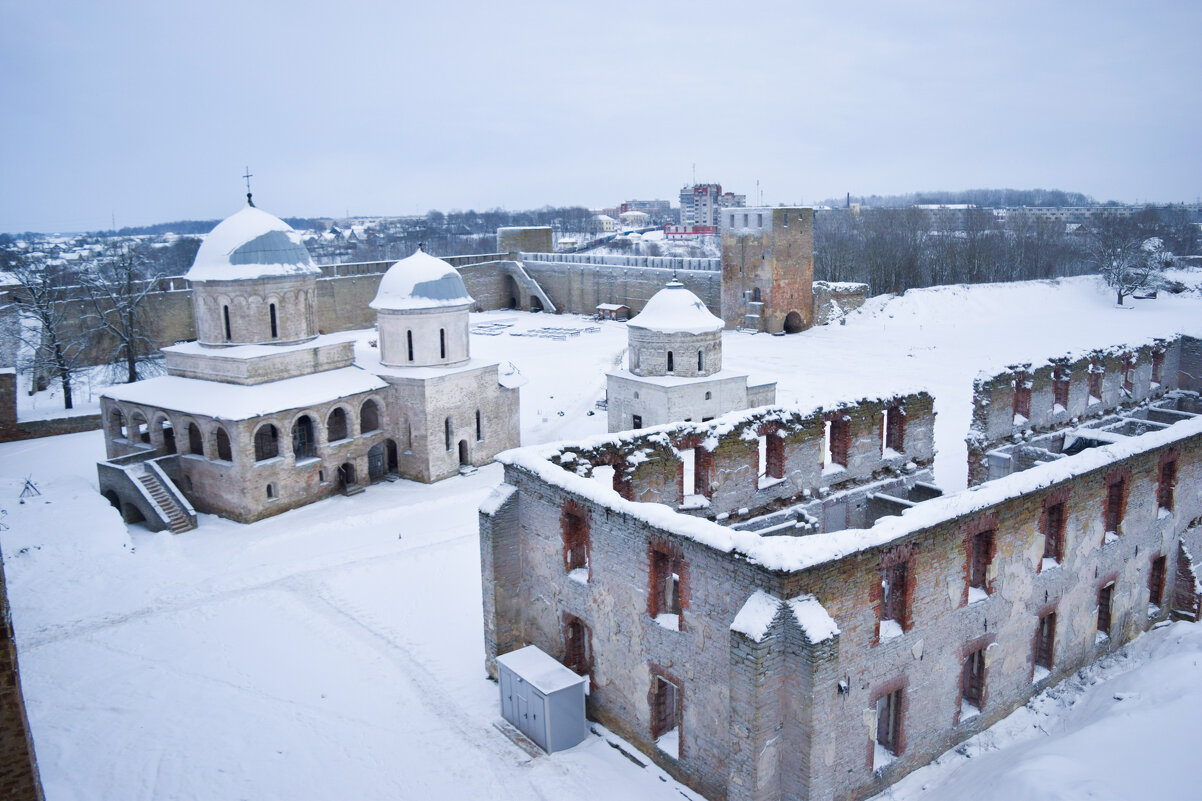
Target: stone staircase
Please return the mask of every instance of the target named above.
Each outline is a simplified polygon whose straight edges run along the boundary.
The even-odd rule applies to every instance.
[[[196,528],[196,524],[192,521],[187,513],[175,500],[167,490],[159,476],[146,468],[137,478],[147,491],[164,514],[167,527],[174,533],[180,533]]]

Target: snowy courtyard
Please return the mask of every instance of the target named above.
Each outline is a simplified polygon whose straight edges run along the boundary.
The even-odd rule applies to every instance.
[[[376,484],[356,497],[336,497],[247,526],[202,514],[199,529],[179,536],[126,525],[96,489],[96,461],[104,457],[102,433],[94,432],[0,445],[0,507],[7,511],[2,543],[25,697],[47,799],[304,799],[447,798],[536,799],[699,798],[602,728],[577,748],[533,758],[498,731],[498,687],[485,678],[476,508],[502,477],[498,464],[432,485],[403,481]],[[1045,282],[941,287],[876,298],[838,324],[787,337],[724,333],[724,367],[777,383],[777,402],[815,404],[922,389],[936,398],[936,480],[948,492],[964,488],[973,377],[1020,362],[1180,333],[1202,336],[1202,274],[1178,272],[1191,291],[1115,309],[1112,293],[1091,277]],[[1192,724],[1202,711],[1202,626],[1178,623],[1149,633],[903,781],[882,797],[900,799],[1185,797],[1192,760]],[[473,316],[472,356],[521,371],[521,441],[527,445],[602,433],[605,372],[621,364],[626,345],[625,324],[574,317],[491,311]],[[42,495],[17,501],[28,476]]]

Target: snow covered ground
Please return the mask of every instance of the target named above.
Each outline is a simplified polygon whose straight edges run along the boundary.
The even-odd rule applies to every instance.
[[[600,736],[552,757],[532,758],[497,731],[497,687],[484,679],[476,507],[502,477],[498,465],[429,486],[404,481],[378,485],[353,498],[338,497],[246,527],[204,515],[198,530],[177,536],[125,526],[96,490],[95,461],[104,454],[99,432],[0,445],[0,507],[7,510],[2,541],[26,701],[48,799],[375,798],[696,798],[653,767],[639,768]],[[923,387],[937,398],[937,479],[949,489],[964,485],[964,449],[973,375],[1013,362],[1184,331],[1202,336],[1202,294],[1167,296],[1120,311],[1091,278],[1059,282],[938,288],[870,302],[846,322],[791,337],[725,335],[726,367],[778,380],[778,400],[812,402]],[[904,799],[1179,797],[1191,775],[1191,724],[1202,712],[1202,627],[1180,624],[1147,635],[1104,664],[1088,670],[889,791]],[[604,393],[604,373],[625,351],[625,326],[573,317],[494,312],[473,316],[473,322],[513,322],[504,334],[473,337],[473,356],[514,363],[529,382],[522,388],[522,437],[527,444],[602,432],[606,416],[593,405]],[[596,328],[560,339],[508,334],[546,328]],[[36,481],[43,495],[17,502],[26,476]],[[1202,275],[1185,274],[1196,288]]]

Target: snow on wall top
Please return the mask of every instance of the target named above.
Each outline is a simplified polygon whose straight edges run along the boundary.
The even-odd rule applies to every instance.
[[[531,645],[497,657],[497,663],[509,669],[545,694],[551,693],[584,682],[584,677],[573,672],[537,647]]]
[[[705,519],[676,512],[667,505],[626,500],[613,489],[547,460],[564,446],[536,446],[501,452],[496,460],[535,475],[539,479],[599,505],[637,519],[663,531],[689,539],[719,551],[739,555],[770,570],[800,571],[888,543],[904,536],[992,506],[1019,495],[1034,492],[1126,458],[1202,434],[1202,416],[1119,442],[1085,451],[955,493],[921,502],[897,515],[879,518],[871,528],[846,530],[799,537],[763,537],[753,531],[734,530]],[[724,416],[709,424],[732,428],[746,411]],[[607,437],[591,438],[599,444]],[[670,427],[663,427],[665,438]]]
[[[804,594],[784,601],[761,590],[756,590],[745,603],[730,626],[730,630],[742,633],[757,642],[762,642],[782,606],[788,609],[803,632],[808,641],[816,644],[830,639],[839,634],[840,630],[834,620],[813,594]]]
[[[240,385],[174,376],[163,376],[108,388],[103,392],[102,397],[190,414],[228,420],[243,420],[282,411],[312,406],[361,393],[379,390],[389,386],[383,379],[357,367],[347,367],[258,385]]]
[[[282,276],[319,275],[321,271],[314,264],[298,233],[277,217],[252,206],[247,206],[224,220],[205,236],[192,266],[184,278],[194,282],[242,280]]]
[[[724,322],[710,312],[703,302],[680,282],[673,280],[651,298],[640,313],[628,321],[627,326],[669,333],[686,333],[699,334],[722,330]]]
[[[391,266],[381,280],[377,294],[368,306],[378,310],[408,310],[469,305],[475,301],[468,293],[460,275],[449,263],[426,253],[419,248],[416,252]]]

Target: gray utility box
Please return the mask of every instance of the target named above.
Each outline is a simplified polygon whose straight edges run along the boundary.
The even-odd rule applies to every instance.
[[[586,678],[578,675],[535,646],[528,646],[497,657],[502,713],[504,718],[540,747],[549,753],[573,747],[586,737],[585,702]]]

